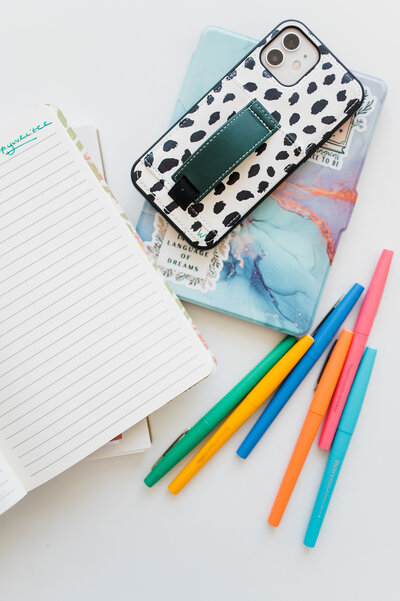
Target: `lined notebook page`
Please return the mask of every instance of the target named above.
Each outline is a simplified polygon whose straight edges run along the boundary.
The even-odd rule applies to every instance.
[[[194,331],[175,299],[167,289],[130,230],[53,110],[44,107],[0,131],[0,448],[28,491],[64,470],[209,374],[214,366],[211,355]]]

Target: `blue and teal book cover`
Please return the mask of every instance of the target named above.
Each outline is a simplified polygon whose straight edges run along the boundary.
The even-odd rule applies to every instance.
[[[309,160],[298,169],[239,225],[230,236],[213,249],[202,251],[192,248],[146,201],[138,222],[137,231],[162,272],[181,299],[298,336],[309,330],[342,233],[348,225],[357,197],[357,184],[386,93],[386,86],[381,80],[367,75],[357,74],[364,86],[366,94],[362,106]],[[203,32],[191,60],[173,117],[174,123],[256,44],[256,40],[215,27],[210,27]]]

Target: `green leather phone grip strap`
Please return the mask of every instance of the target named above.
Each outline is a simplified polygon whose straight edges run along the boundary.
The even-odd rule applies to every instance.
[[[239,164],[275,132],[281,126],[255,98],[249,104],[234,115],[199,147],[172,176],[175,185],[169,190],[169,195],[181,208],[185,209],[192,203],[198,203]]]

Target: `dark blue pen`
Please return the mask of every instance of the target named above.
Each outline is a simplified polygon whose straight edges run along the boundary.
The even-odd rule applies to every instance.
[[[364,287],[356,283],[350,290],[330,312],[318,327],[314,335],[313,333],[314,342],[307,352],[293,370],[286,378],[244,440],[236,452],[241,458],[246,458],[258,442],[284,406],[325,350],[339,328],[354,306],[364,289]]]

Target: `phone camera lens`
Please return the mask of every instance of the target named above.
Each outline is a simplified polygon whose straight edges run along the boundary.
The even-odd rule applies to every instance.
[[[299,36],[294,33],[288,33],[283,39],[283,44],[284,48],[290,51],[294,51],[298,48],[300,44],[300,40]]]
[[[283,61],[284,56],[282,52],[282,51],[277,48],[270,49],[266,56],[266,59],[269,65],[275,67],[279,66]]]

